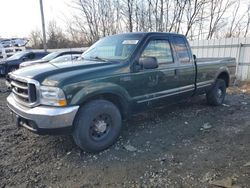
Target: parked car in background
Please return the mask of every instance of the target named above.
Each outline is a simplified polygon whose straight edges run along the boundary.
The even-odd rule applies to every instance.
[[[33,61],[31,61],[23,63],[20,64],[20,68],[25,67],[32,65],[45,63],[49,62],[54,59],[61,56],[65,55],[76,54],[81,54],[84,52],[80,51],[56,51],[58,52],[53,52],[51,53],[39,60]]]
[[[0,42],[0,61],[2,61],[2,60],[7,58],[7,55],[5,50],[2,44]]]
[[[74,61],[78,59],[81,55],[82,54],[69,54],[71,55],[66,55],[60,56],[48,62],[54,63],[58,63],[70,61]]]
[[[25,51],[26,51],[26,47],[25,47],[28,42],[28,40],[23,38],[11,38],[7,39],[0,39],[0,60],[4,60],[9,57],[13,55],[18,52]]]
[[[21,51],[23,52],[19,52],[10,57],[5,60],[0,62],[0,75],[7,75],[8,73],[13,71],[19,68],[19,65],[23,62],[33,60],[40,59],[49,54],[46,52],[41,52],[25,51]]]

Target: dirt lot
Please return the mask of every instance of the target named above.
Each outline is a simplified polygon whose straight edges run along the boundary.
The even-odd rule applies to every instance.
[[[250,85],[246,84],[239,87],[230,88],[224,105],[220,107],[213,107],[207,106],[204,96],[198,97],[174,106],[159,108],[133,117],[125,123],[119,142],[109,149],[97,155],[93,155],[82,152],[74,144],[71,136],[39,136],[22,129],[17,129],[11,121],[10,113],[6,105],[5,99],[8,93],[4,92],[4,81],[0,80],[1,85],[0,100],[0,187],[170,187],[183,188],[194,187],[198,188],[209,187],[217,187],[212,185],[212,181],[225,179],[232,180],[234,185],[246,188],[250,186],[250,168],[247,164],[250,160]]]

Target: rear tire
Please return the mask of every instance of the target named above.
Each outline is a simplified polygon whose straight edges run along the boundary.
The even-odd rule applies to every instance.
[[[218,106],[223,104],[225,98],[226,92],[226,84],[224,80],[222,79],[217,79],[215,83],[211,89],[206,93],[207,102],[209,105]]]
[[[120,112],[118,108],[112,103],[108,101],[104,100],[93,100],[81,107],[74,123],[73,137],[76,144],[82,149],[88,152],[94,153],[102,151],[113,145],[118,137],[121,130],[122,125],[122,121]]]

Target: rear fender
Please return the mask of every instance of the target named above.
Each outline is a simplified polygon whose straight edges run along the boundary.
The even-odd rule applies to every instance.
[[[230,74],[229,69],[225,66],[223,66],[219,68],[215,76],[215,81],[217,79],[220,74],[224,72],[228,74],[229,76]]]
[[[225,74],[226,73],[228,77],[228,83],[226,83],[227,85],[228,86],[230,82],[230,72],[228,68],[229,67],[224,66],[222,67],[220,67],[216,74],[214,80],[214,84],[215,82],[218,78],[218,76],[219,78],[221,74]]]

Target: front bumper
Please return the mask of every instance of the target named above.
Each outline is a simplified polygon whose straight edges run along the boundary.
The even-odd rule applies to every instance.
[[[40,134],[57,134],[66,133],[63,131],[68,131],[69,134],[72,128],[73,122],[76,114],[78,110],[79,106],[65,107],[58,107],[40,106],[32,108],[26,107],[23,106],[16,102],[13,96],[13,94],[10,94],[7,98],[7,105],[10,109],[16,116],[17,120],[17,125],[20,126],[24,127],[35,133]]]

